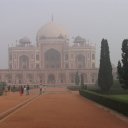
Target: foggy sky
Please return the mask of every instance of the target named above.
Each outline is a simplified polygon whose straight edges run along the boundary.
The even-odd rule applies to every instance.
[[[51,19],[51,15],[54,15],[54,22],[66,28],[69,33],[71,38],[75,37],[75,36],[79,35],[85,38],[91,42],[96,44],[97,52],[96,56],[97,62],[96,66],[99,66],[99,62],[100,48],[102,38],[106,38],[108,40],[110,51],[110,56],[111,62],[117,65],[118,60],[121,58],[121,46],[123,39],[128,38],[128,0],[0,0],[0,68],[8,68],[8,44],[10,45],[15,44],[16,41],[25,36],[29,37],[33,44],[37,43],[36,42],[36,33],[44,24],[48,23]]]

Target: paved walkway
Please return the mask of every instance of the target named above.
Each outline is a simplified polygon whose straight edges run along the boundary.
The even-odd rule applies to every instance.
[[[24,93],[22,96],[18,93],[20,92],[8,92],[5,96],[5,94],[1,96],[0,97],[0,114],[3,112],[5,112],[9,110],[11,108],[19,104],[21,104],[21,103],[26,101],[32,98],[33,98],[39,94],[39,90],[38,89],[34,89],[30,91],[30,95],[27,95],[27,97]]]
[[[4,120],[0,122],[0,128],[50,128],[128,128],[128,123],[122,120],[113,114],[108,111],[105,110],[94,103],[80,96],[78,92],[76,93],[65,90],[67,89],[59,88],[51,88],[47,89],[46,93],[40,96],[39,97],[23,107],[19,109],[14,113],[10,115]]]

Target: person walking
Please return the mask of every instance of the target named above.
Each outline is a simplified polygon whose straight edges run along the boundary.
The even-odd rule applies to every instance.
[[[25,84],[23,90],[24,90],[24,94],[27,95],[27,88]]]
[[[8,89],[6,85],[4,88],[4,95],[7,95]]]
[[[42,86],[40,84],[39,91],[39,95],[42,95]]]
[[[26,95],[29,95],[29,88],[30,90],[29,85],[27,85],[26,90]]]
[[[43,85],[43,93],[45,93],[46,89],[46,85]]]
[[[21,96],[22,96],[24,91],[24,89],[22,85],[19,87],[20,95]]]

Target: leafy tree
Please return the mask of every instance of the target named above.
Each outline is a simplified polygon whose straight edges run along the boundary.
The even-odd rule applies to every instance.
[[[108,43],[106,39],[103,39],[101,42],[101,49],[100,60],[100,64],[98,76],[98,85],[101,89],[101,91],[106,92],[108,92],[110,89],[113,83],[112,67],[111,65],[109,53],[109,48]]]
[[[85,87],[84,86],[84,77],[82,72],[81,77],[81,88]]]
[[[120,61],[118,61],[117,71],[119,82],[122,83],[123,82],[122,77],[122,66]]]
[[[78,85],[79,85],[80,81],[79,74],[77,70],[75,77],[75,84]]]
[[[122,63],[122,65],[120,61],[118,63],[117,70],[119,82],[121,83],[123,89],[128,89],[128,39],[124,39],[122,43],[122,49],[121,47],[122,53],[122,61],[121,59]]]

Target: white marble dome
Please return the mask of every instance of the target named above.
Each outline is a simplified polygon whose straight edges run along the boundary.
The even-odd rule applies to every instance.
[[[37,33],[37,41],[48,38],[68,38],[68,35],[66,31],[60,26],[52,22],[49,23],[40,28],[38,32]]]

